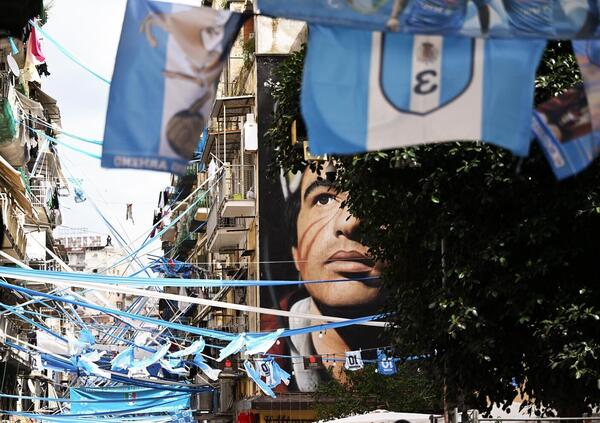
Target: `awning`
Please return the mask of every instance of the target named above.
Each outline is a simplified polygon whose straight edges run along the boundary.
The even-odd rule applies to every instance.
[[[0,156],[0,178],[13,196],[17,203],[24,211],[27,215],[37,221],[38,217],[36,212],[33,209],[30,201],[25,194],[25,186],[22,180],[20,172],[13,168],[4,158]]]
[[[41,103],[49,118],[52,122],[61,127],[61,120],[60,111],[57,105],[57,101],[52,97],[47,94],[37,87],[36,87],[31,90],[31,96],[40,103]]]
[[[221,118],[225,115],[226,118],[244,116],[252,111],[252,106],[253,108],[255,95],[245,95],[243,96],[222,97],[216,99],[211,114],[211,118]]]

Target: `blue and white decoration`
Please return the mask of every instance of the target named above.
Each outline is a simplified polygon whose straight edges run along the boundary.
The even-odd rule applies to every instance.
[[[600,40],[573,41],[573,46],[583,78],[583,83],[552,99],[538,107],[533,123],[533,129],[540,145],[549,162],[556,177],[560,180],[574,175],[586,168],[600,153]]]
[[[318,155],[329,153],[343,154],[388,149],[420,144],[461,140],[482,140],[508,149],[518,156],[526,156],[529,151],[535,72],[545,44],[542,40],[469,39],[465,38],[382,33],[313,25],[310,32],[309,45],[305,66],[301,103],[303,116],[307,126],[311,152]]]
[[[362,355],[360,350],[355,351],[347,351],[345,354],[345,370],[355,371],[360,370],[364,367],[364,363],[362,359]]]
[[[257,0],[259,11],[267,15],[307,21],[314,24],[332,25],[374,31],[396,30],[402,33],[408,33],[469,36],[473,37],[534,38],[549,38],[556,39],[598,37],[598,7],[596,1],[580,0],[410,0],[402,2],[392,0]],[[399,3],[403,3],[404,7],[394,10]]]
[[[127,6],[110,93],[102,156],[102,166],[112,168],[132,168],[156,170],[180,174],[184,172],[188,161],[192,159],[203,129],[207,126],[224,60],[244,20],[244,15],[226,11],[146,0],[129,0]]]
[[[397,372],[396,365],[395,361],[393,357],[388,355],[384,349],[377,349],[377,370],[379,374],[386,376],[394,376]]]

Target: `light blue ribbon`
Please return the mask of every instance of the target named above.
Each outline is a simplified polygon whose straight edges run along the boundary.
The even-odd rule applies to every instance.
[[[84,64],[72,53],[63,46],[49,34],[39,26],[32,20],[28,21],[36,28],[36,30],[43,34],[45,38],[51,42],[57,47],[59,51],[76,64],[105,83],[110,85],[111,81],[103,77]]]

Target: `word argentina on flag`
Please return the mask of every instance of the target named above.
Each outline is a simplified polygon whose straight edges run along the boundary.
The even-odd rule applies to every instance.
[[[544,40],[480,39],[384,33],[313,25],[311,29],[302,87],[302,112],[307,128],[311,152],[318,155],[329,153],[352,153],[395,148],[419,144],[461,140],[481,140],[509,149],[516,155],[527,156],[530,143],[535,71],[545,45]]]
[[[227,11],[147,0],[128,0],[110,92],[102,156],[102,166],[110,168],[135,168],[156,170],[182,174],[188,162],[193,156],[202,132],[208,123],[209,116],[216,94],[216,89],[227,54],[246,16]]]
[[[374,31],[397,30],[403,33],[424,33],[450,36],[457,35],[477,37],[530,38],[562,39],[573,38],[589,38],[598,36],[598,5],[596,1],[585,0],[406,0],[401,2],[403,7],[395,11],[396,0],[256,0],[261,14],[307,21],[312,24],[343,26]]]

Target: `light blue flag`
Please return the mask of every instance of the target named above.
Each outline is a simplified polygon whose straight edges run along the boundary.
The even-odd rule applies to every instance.
[[[91,331],[86,329],[84,329],[80,331],[80,336],[79,338],[82,342],[90,344],[92,346],[96,344],[95,338]]]
[[[535,72],[546,42],[538,40],[482,39],[381,33],[313,25],[311,29],[303,79],[301,106],[307,128],[311,154],[337,153],[346,154],[397,148],[421,144],[465,140],[480,140],[501,146],[520,156],[525,156],[529,153]]]
[[[259,336],[246,336],[246,354],[250,355],[255,354],[261,354],[265,353],[274,345],[277,340],[283,333],[285,329],[277,329],[279,330]]]
[[[173,353],[169,353],[169,357],[178,358],[190,355],[194,355],[200,353],[204,350],[205,346],[205,342],[203,338],[199,339],[186,348]]]
[[[159,362],[161,367],[169,373],[176,375],[188,375],[189,371],[184,367],[182,359],[161,359]]]
[[[215,369],[209,366],[204,360],[204,359],[200,353],[195,355],[193,362],[196,366],[209,378],[214,381],[218,380],[219,374],[220,376],[221,370],[219,369]]]
[[[133,372],[145,369],[155,363],[162,359],[168,352],[172,343],[168,342],[159,349],[154,353],[146,358],[141,360],[135,360],[129,368],[130,371]]]
[[[227,346],[220,350],[219,356],[216,361],[220,362],[231,355],[236,354],[241,351],[244,347],[246,343],[246,334],[242,333],[229,343]]]
[[[267,383],[262,380],[259,373],[250,362],[246,360],[243,364],[249,378],[253,380],[262,391],[273,398],[277,397],[276,396],[273,390],[267,384]]]
[[[598,9],[597,2],[585,0],[435,0],[409,0],[402,2],[405,6],[394,15],[394,0],[257,0],[257,6],[260,12],[267,15],[307,21],[312,24],[319,24],[377,31],[384,31],[396,24],[395,29],[402,33],[449,35],[500,37],[563,39],[568,38],[588,38],[598,35]]]
[[[228,11],[147,0],[128,0],[110,92],[102,155],[102,166],[112,168],[134,168],[156,170],[181,174],[185,172],[186,164],[192,159],[203,129],[207,126],[223,64],[231,46],[246,16]]]
[[[130,346],[115,356],[111,362],[111,370],[127,370],[133,365],[134,361],[134,347]]]

